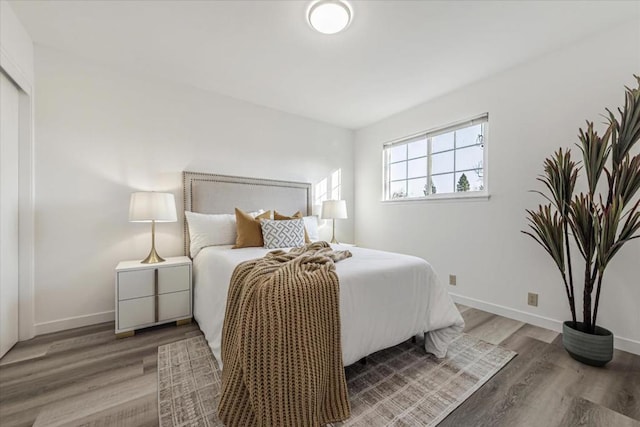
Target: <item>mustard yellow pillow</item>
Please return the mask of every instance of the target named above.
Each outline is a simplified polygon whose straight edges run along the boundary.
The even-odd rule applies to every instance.
[[[236,224],[237,232],[236,243],[232,249],[248,247],[261,247],[264,245],[261,227],[260,223],[260,219],[270,219],[271,215],[271,211],[268,211],[261,214],[254,218],[248,214],[236,208],[235,210],[236,218]]]
[[[303,214],[299,211],[298,211],[291,216],[286,216],[281,214],[276,211],[274,211],[274,220],[284,220],[301,219],[303,218]],[[305,226],[304,231],[304,237],[305,243],[311,243],[311,241],[309,237]]]

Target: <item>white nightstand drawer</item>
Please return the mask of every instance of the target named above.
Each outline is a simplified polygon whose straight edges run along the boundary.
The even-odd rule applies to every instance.
[[[155,297],[151,295],[150,297],[138,298],[118,302],[118,325],[117,329],[121,330],[142,325],[147,325],[155,322],[155,317],[154,313],[155,307]]]
[[[134,298],[144,297],[154,295],[154,276],[155,274],[154,269],[146,269],[142,270],[135,270],[118,272],[118,300],[126,300]]]
[[[190,286],[190,265],[183,265],[181,266],[152,268],[141,270],[123,271],[118,273],[119,277],[118,288],[118,299],[121,300],[150,296],[154,295],[154,288],[156,269],[158,276],[158,293],[161,294],[172,292],[189,290]]]
[[[158,317],[158,321],[161,321],[170,319],[191,317],[190,300],[191,292],[188,290],[184,291],[159,295],[158,300],[158,306],[159,310]]]
[[[190,265],[184,265],[167,268],[158,268],[158,293],[162,294],[170,292],[183,291],[189,290],[190,286]]]

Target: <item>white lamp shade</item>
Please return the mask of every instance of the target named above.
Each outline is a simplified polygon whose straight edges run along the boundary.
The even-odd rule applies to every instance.
[[[329,200],[323,202],[322,206],[322,210],[321,219],[344,219],[348,218],[347,213],[346,202],[343,200]]]
[[[153,220],[157,222],[176,222],[177,218],[174,194],[170,193],[148,192],[133,192],[130,199],[129,222],[149,222]]]

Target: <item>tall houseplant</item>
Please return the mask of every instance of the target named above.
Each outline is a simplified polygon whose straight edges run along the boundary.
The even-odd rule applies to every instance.
[[[640,138],[640,77],[635,76],[638,84],[637,89],[626,88],[625,106],[618,110],[619,117],[607,109],[607,128],[601,136],[595,131],[593,123],[588,121],[586,130],[579,129],[579,146],[582,156],[581,166],[572,159],[570,150],[560,149],[544,161],[544,172],[538,179],[547,188],[549,195],[537,190],[549,203],[538,206],[538,210],[526,210],[530,229],[522,232],[531,237],[547,251],[560,271],[568,301],[572,319],[563,325],[563,341],[571,356],[583,362],[600,366],[611,360],[613,352],[613,335],[597,325],[598,310],[606,267],[625,243],[640,236],[640,200],[633,201],[640,187],[640,154],[633,155],[631,151]],[[584,263],[582,322],[577,320],[572,253],[576,248]],[[587,191],[574,194],[580,170],[586,177]]]

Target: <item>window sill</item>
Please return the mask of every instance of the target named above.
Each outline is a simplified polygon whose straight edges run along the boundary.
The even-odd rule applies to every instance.
[[[449,201],[447,202],[456,201],[488,201],[490,198],[490,194],[485,191],[476,191],[478,192],[462,193],[452,193],[431,195],[426,197],[410,198],[402,198],[390,200],[381,200],[381,203],[386,204],[398,204],[424,202]]]

